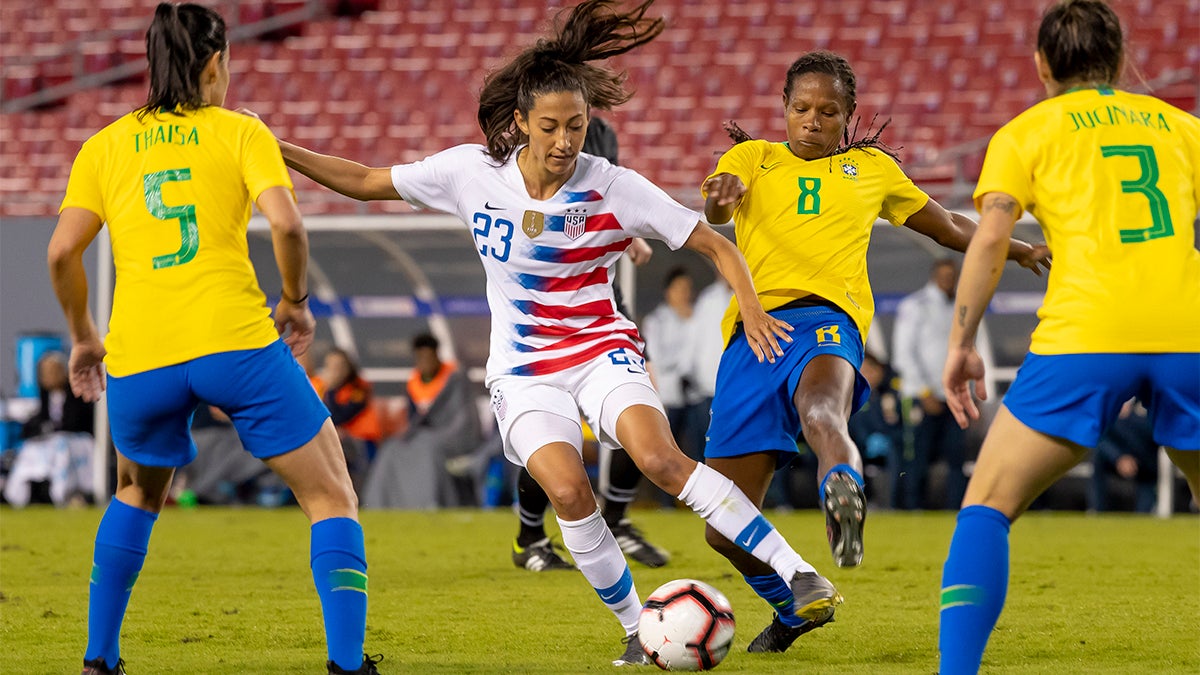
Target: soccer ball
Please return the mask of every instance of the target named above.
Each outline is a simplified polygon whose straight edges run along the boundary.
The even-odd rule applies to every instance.
[[[656,665],[665,670],[696,671],[712,669],[717,666],[728,653],[734,634],[735,623],[732,608],[727,598],[713,586],[697,580],[683,579],[669,582],[656,589],[645,602],[639,618],[639,638],[647,655]]]

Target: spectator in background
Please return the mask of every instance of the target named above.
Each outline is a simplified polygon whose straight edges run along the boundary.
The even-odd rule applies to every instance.
[[[642,331],[653,366],[654,381],[665,409],[669,424],[676,441],[685,454],[693,458],[700,457],[704,447],[692,447],[687,430],[688,411],[699,399],[691,372],[694,331],[694,284],[692,276],[684,266],[675,266],[668,271],[664,283],[663,301],[643,319]]]
[[[473,480],[453,475],[447,468],[447,463],[460,456],[472,453],[480,443],[480,422],[468,380],[455,364],[443,361],[438,354],[439,342],[431,334],[419,334],[413,339],[412,346],[415,364],[407,385],[409,412],[407,426],[399,437],[384,442],[371,469],[363,495],[364,506],[371,508],[434,508],[440,506],[476,506],[477,502]]]
[[[866,352],[860,371],[870,386],[870,395],[866,403],[850,417],[848,424],[849,434],[863,456],[865,464],[869,466],[889,463],[903,443],[903,424],[901,418],[901,403],[896,389],[898,382],[888,365],[871,353]],[[873,469],[865,469],[867,480],[871,501],[890,503],[893,480],[888,480],[880,496],[878,486],[870,480]]]
[[[183,489],[176,498],[181,505],[188,502],[187,492],[191,491],[191,497],[203,504],[229,504],[241,501],[243,487],[265,475],[274,476],[263,462],[246,452],[229,417],[217,407],[202,403],[197,408],[192,418],[191,434],[197,449],[196,458],[176,475],[176,486]],[[278,481],[281,490],[283,481]]]
[[[340,348],[334,348],[324,356],[323,368],[310,380],[329,412],[331,419],[338,431],[351,477],[356,491],[361,495],[368,465],[375,445],[381,438],[381,428],[378,412],[374,405],[372,386],[360,375],[359,366],[348,352]]]
[[[4,497],[12,506],[23,507],[36,498],[32,483],[48,483],[49,500],[57,506],[64,506],[74,497],[91,494],[91,459],[93,444],[94,405],[75,395],[69,387],[66,356],[60,352],[50,351],[42,355],[37,364],[39,409],[22,427],[23,443],[4,485]]]
[[[1131,399],[1123,405],[1118,417],[1099,440],[1094,453],[1092,481],[1089,496],[1089,509],[1097,511],[1109,511],[1109,479],[1115,476],[1135,483],[1134,510],[1139,513],[1151,513],[1154,509],[1157,497],[1156,487],[1158,470],[1159,446],[1153,439],[1153,429],[1146,410],[1137,399]]]
[[[717,275],[715,280],[701,291],[697,297],[693,312],[693,343],[689,353],[692,360],[688,369],[690,379],[694,386],[695,404],[690,407],[690,413],[686,422],[690,442],[697,450],[697,457],[702,456],[710,415],[710,410],[716,386],[718,368],[721,356],[726,346],[720,324],[733,296],[732,289],[722,276]]]
[[[958,264],[951,259],[940,259],[933,264],[929,282],[919,290],[905,297],[898,306],[893,339],[893,364],[899,376],[903,408],[904,443],[893,451],[891,463],[893,509],[921,509],[930,465],[941,458],[948,465],[944,492],[936,503],[938,508],[957,509],[962,500],[966,485],[963,469],[965,450],[964,435],[947,406],[940,383],[941,370],[947,354],[947,343],[953,316],[955,290],[958,278]]]

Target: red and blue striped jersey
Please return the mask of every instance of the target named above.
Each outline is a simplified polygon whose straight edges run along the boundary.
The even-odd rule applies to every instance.
[[[674,251],[684,244],[700,220],[700,215],[681,205],[636,172],[588,154],[580,154],[573,175],[550,200],[536,200],[529,195],[516,161],[517,153],[505,164],[496,164],[479,144],[453,147],[418,162],[392,167],[392,179],[398,193],[413,206],[457,215],[471,229],[474,244],[486,272],[488,302],[492,314],[491,349],[487,367],[489,384],[498,375],[542,375],[563,371],[620,348],[643,351],[643,343],[634,323],[618,311],[613,294],[611,269],[634,237],[660,239]]]

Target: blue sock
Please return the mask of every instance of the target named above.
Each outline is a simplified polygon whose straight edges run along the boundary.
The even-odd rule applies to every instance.
[[[1007,589],[1009,560],[1008,537],[1010,522],[1001,512],[985,506],[975,505],[960,510],[943,574],[941,600],[939,643],[941,675],[973,674],[978,672],[987,642],[1003,608]]]
[[[123,503],[115,498],[107,506],[97,531],[89,589],[88,642],[84,660],[103,658],[108,667],[115,667],[120,657],[119,642],[120,630],[133,587],[143,566],[151,533],[158,515]]]
[[[749,586],[774,609],[783,624],[790,627],[798,627],[807,621],[795,615],[795,609],[794,596],[788,584],[777,574],[758,576],[743,576]]]
[[[367,570],[363,532],[359,523],[350,518],[340,517],[323,520],[313,524],[311,530],[311,565],[314,581],[322,606],[329,659],[342,669],[348,671],[357,670],[362,664],[367,608]]]
[[[825,494],[826,484],[830,475],[836,472],[843,472],[849,474],[861,488],[865,485],[862,475],[856,470],[848,464],[838,464],[831,468],[822,478],[819,488],[820,499],[824,500]]]

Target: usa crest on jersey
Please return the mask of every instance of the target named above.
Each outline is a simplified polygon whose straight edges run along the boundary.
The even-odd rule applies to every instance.
[[[577,239],[585,233],[587,216],[585,213],[567,213],[564,217],[564,233],[568,238],[573,240]]]

